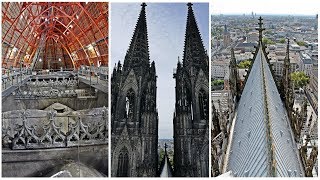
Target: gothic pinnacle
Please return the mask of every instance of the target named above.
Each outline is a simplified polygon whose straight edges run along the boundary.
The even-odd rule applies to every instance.
[[[258,20],[259,20],[259,24],[258,22],[259,26],[260,27],[255,29],[259,31],[259,43],[263,44],[262,43],[262,32],[266,29],[262,27],[263,23],[262,20],[263,20],[261,16],[260,16]]]
[[[287,39],[287,47],[286,54],[289,59],[289,45],[290,41],[288,37]]]

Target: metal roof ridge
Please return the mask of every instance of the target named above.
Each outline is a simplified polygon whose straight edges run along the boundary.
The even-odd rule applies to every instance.
[[[258,51],[258,55],[260,51],[260,54],[261,68],[263,83],[263,94],[264,102],[265,116],[266,129],[268,146],[268,150],[269,156],[268,155],[269,161],[269,175],[273,177],[277,176],[275,175],[276,171],[275,164],[276,164],[274,156],[273,142],[270,124],[269,110],[268,105],[269,107],[268,100],[267,95],[268,95],[266,91],[267,91],[266,85],[267,86],[266,80],[265,67],[264,63],[265,63],[262,58],[266,56],[265,55],[264,53],[263,55],[262,46],[260,46]]]

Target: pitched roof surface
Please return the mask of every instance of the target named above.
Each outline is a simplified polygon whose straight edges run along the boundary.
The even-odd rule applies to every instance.
[[[274,80],[269,67],[263,50],[260,44],[259,49],[257,53],[250,73],[239,103],[233,131],[231,141],[227,167],[226,171],[232,171],[234,176],[244,176],[248,177],[255,176],[259,177],[264,176],[303,176],[304,174],[298,155],[296,144],[294,141],[289,121],[286,110],[282,102]]]

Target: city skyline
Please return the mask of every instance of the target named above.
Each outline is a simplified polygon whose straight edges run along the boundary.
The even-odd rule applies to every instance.
[[[229,15],[241,15],[246,14],[251,15],[252,12],[258,15],[305,15],[310,16],[315,15],[319,13],[318,8],[314,8],[319,6],[318,0],[309,0],[308,3],[301,3],[301,1],[276,1],[278,0],[260,1],[258,3],[254,0],[244,0],[240,1],[228,0],[216,0],[210,4],[210,15],[218,15],[222,14]]]
[[[318,116],[317,112],[318,106],[318,23],[315,15],[310,16],[290,15],[262,15],[254,11],[246,15],[212,15],[211,78],[212,125],[211,142],[212,171],[214,176],[251,177],[316,177],[318,166],[317,162],[318,144]],[[283,8],[283,12],[288,12],[288,8]]]
[[[173,117],[175,101],[175,82],[173,78],[173,71],[176,67],[178,60],[178,55],[182,62],[185,33],[187,10],[188,9],[186,3],[147,3],[146,11],[147,21],[148,35],[150,58],[150,63],[155,60],[156,73],[158,77],[157,80],[157,102],[159,118],[159,139],[173,139]],[[140,3],[111,3],[111,8],[118,10],[116,11],[111,11],[111,69],[119,60],[123,62],[126,52],[128,48],[137,19],[141,8]],[[209,7],[207,3],[194,3],[193,7],[194,11],[205,48],[208,50],[209,28]],[[117,29],[117,31],[113,31],[113,29]],[[162,25],[167,24],[165,27]]]

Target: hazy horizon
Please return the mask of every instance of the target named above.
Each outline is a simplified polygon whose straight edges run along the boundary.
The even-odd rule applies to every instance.
[[[210,15],[231,14],[241,15],[246,14],[250,14],[253,12],[260,15],[269,15],[267,14],[274,15],[303,15],[310,16],[318,14],[320,9],[318,0],[298,1],[299,0],[292,1],[288,1],[270,0],[266,1],[246,0],[234,1],[236,0],[216,0],[211,3],[210,11],[211,10]]]
[[[260,14],[256,13],[257,16],[261,16],[259,15],[264,16],[297,16],[310,17],[314,17],[318,14],[311,15],[299,14]],[[250,13],[234,14],[211,14],[211,16],[218,16],[222,15],[229,16],[243,16],[245,14],[246,16],[250,16],[252,15],[251,12]]]

